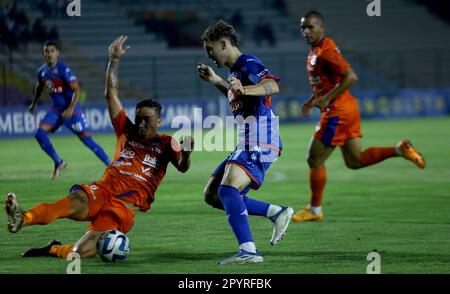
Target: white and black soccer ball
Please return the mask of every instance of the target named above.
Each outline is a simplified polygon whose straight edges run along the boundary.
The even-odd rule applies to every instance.
[[[110,230],[104,232],[99,239],[96,246],[98,255],[102,258],[103,261],[110,261],[123,260],[127,258],[131,249],[130,244],[129,238],[123,233],[117,230]]]

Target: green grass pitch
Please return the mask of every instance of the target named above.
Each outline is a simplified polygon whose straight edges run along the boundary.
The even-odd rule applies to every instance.
[[[264,255],[265,263],[253,265],[215,265],[218,259],[229,256],[237,250],[236,242],[223,212],[210,207],[203,201],[202,190],[211,172],[226,156],[228,152],[194,152],[191,169],[187,174],[178,173],[171,166],[157,193],[152,209],[146,213],[137,213],[134,226],[129,235],[132,246],[131,254],[125,262],[104,263],[98,257],[81,262],[81,273],[250,273],[350,273],[365,274],[367,266],[367,254],[375,249],[381,254],[381,273],[450,273],[450,123],[450,117],[409,120],[363,121],[363,148],[371,146],[390,146],[407,136],[427,158],[427,168],[421,171],[411,163],[400,158],[392,159],[375,166],[356,171],[345,168],[339,149],[334,153],[327,163],[328,180],[323,203],[325,219],[322,223],[291,223],[284,240],[274,247],[269,244],[272,228],[270,221],[260,217],[250,216],[250,223],[257,247]],[[45,155],[33,138],[0,140],[0,192],[2,196],[11,191],[16,193],[24,208],[30,208],[40,202],[53,201],[65,195],[73,183],[89,183],[100,178],[104,169],[101,162],[73,136],[52,138],[56,149],[70,165],[57,182],[48,179],[52,169],[51,160]],[[283,156],[271,167],[261,190],[249,193],[251,197],[278,204],[289,205],[297,209],[309,201],[308,172],[305,157],[309,139],[313,130],[313,124],[289,124],[280,126],[285,150]],[[1,211],[0,225],[0,273],[65,273],[68,262],[58,258],[22,258],[20,253],[31,247],[43,245],[54,238],[66,243],[76,241],[85,231],[88,223],[60,220],[46,226],[27,227],[15,235],[6,231],[6,215]],[[114,137],[110,135],[93,135],[111,156],[114,146]]]

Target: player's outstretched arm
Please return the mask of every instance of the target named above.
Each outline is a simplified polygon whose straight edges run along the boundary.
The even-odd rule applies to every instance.
[[[228,81],[230,88],[235,90],[238,95],[251,96],[268,96],[279,92],[279,88],[277,82],[273,79],[270,78],[261,80],[258,84],[254,85],[242,86],[241,81],[235,77],[231,77]]]
[[[44,84],[40,81],[38,81],[35,86],[34,95],[34,97],[31,104],[28,109],[28,110],[31,114],[35,114],[37,105],[42,93],[44,86]]]
[[[204,80],[209,82],[215,86],[225,97],[228,97],[228,83],[215,73],[213,69],[205,64],[199,63],[197,66],[197,72],[198,76]]]
[[[179,158],[178,157],[178,161],[173,163],[177,170],[183,173],[184,173],[189,169],[190,165],[190,155],[192,152],[194,148],[194,141],[192,137],[190,136],[186,136],[180,140],[181,150],[181,154]]]
[[[122,35],[113,41],[109,47],[109,60],[106,73],[105,86],[105,97],[107,101],[110,118],[112,121],[123,108],[120,101],[118,97],[118,88],[119,84],[118,75],[118,67],[121,56],[125,53],[129,46],[124,47],[124,43],[128,37]]]

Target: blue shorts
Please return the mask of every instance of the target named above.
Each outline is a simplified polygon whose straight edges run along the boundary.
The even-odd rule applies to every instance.
[[[222,178],[224,174],[225,168],[227,164],[233,164],[238,166],[242,168],[249,177],[251,179],[251,183],[241,192],[245,194],[250,189],[256,190],[263,184],[264,180],[265,173],[271,165],[280,155],[278,151],[276,151],[264,148],[265,150],[254,151],[236,150],[229,155],[214,171],[211,175]]]
[[[44,117],[40,123],[40,127],[44,125],[49,126],[52,133],[58,130],[61,126],[63,124],[74,133],[79,136],[82,135],[90,135],[90,130],[87,123],[84,113],[81,109],[75,110],[71,118],[66,120],[62,118],[61,113],[56,110],[52,109],[46,113]]]

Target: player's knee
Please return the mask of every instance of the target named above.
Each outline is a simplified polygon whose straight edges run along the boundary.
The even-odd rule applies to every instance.
[[[356,170],[362,168],[362,164],[358,161],[345,161],[347,167],[351,169]]]
[[[204,190],[203,193],[204,197],[204,201],[209,205],[215,208],[222,209],[223,209],[223,206],[217,194],[217,190],[211,189],[212,188],[208,185],[207,185]]]
[[[35,139],[40,142],[41,141],[47,136],[47,132],[44,130],[40,128],[36,131],[35,135]]]
[[[76,190],[71,193],[68,197],[71,201],[71,210],[74,215],[84,215],[88,210],[88,200],[87,196],[85,192],[81,190]]]
[[[317,168],[323,165],[323,159],[322,161],[319,157],[315,156],[308,155],[306,160],[310,168]]]

